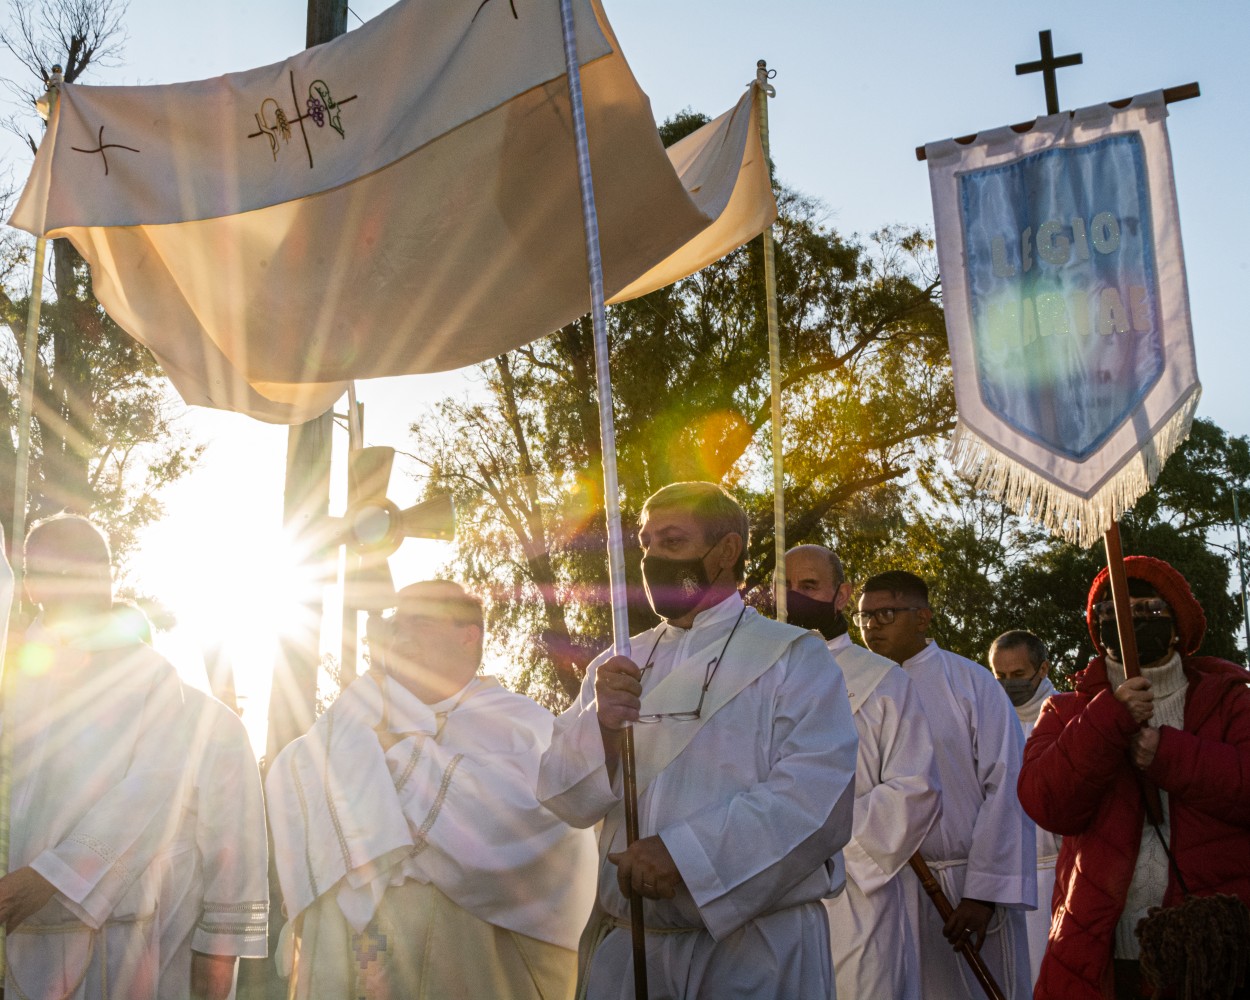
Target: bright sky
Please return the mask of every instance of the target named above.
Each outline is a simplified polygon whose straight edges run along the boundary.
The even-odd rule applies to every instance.
[[[912,148],[929,141],[1032,118],[1045,109],[1041,78],[1014,76],[1014,64],[1038,58],[1038,30],[1050,28],[1058,55],[1080,50],[1085,65],[1059,71],[1061,105],[1071,108],[1198,80],[1203,98],[1173,106],[1170,123],[1203,400],[1199,412],[1236,434],[1250,434],[1250,411],[1245,392],[1246,290],[1250,285],[1250,201],[1244,193],[1250,142],[1241,126],[1250,66],[1240,49],[1250,35],[1250,5],[1241,0],[1163,3],[1156,0],[1055,0],[1045,5],[983,0],[891,0],[855,5],[824,0],[606,0],[608,15],[658,119],[688,107],[714,115],[732,106],[762,57],[776,70],[777,97],[770,109],[773,156],[782,180],[826,202],[831,222],[844,233],[866,233],[889,223],[930,225],[932,217],[927,175]],[[138,586],[168,602],[183,624],[163,642],[184,675],[202,684],[199,650],[208,641],[227,639],[235,654],[252,733],[261,732],[273,634],[283,615],[280,525],[286,431],[233,415],[194,410],[186,418],[196,438],[211,442],[203,467],[167,493],[168,517],[150,532],[132,570]],[[165,83],[207,77],[277,61],[303,47],[307,0],[218,0],[213,4],[132,0],[124,66],[91,78],[96,83]],[[455,374],[363,383],[367,442],[405,447],[408,427],[440,394],[471,392],[471,382]],[[400,583],[431,575],[451,549],[442,543],[407,541],[394,562]],[[352,0],[349,29],[383,10],[387,0]],[[416,485],[397,474],[391,497],[403,505],[415,497]],[[9,155],[15,177],[23,177],[28,163],[16,147]],[[17,72],[0,59],[0,76]]]

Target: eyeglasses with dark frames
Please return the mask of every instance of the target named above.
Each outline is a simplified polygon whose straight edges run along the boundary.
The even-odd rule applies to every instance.
[[[891,607],[879,608],[868,611],[855,611],[850,614],[851,619],[858,627],[862,628],[872,622],[883,626],[893,624],[897,613],[902,612],[923,610],[921,606],[911,606],[907,607]]]
[[[462,627],[478,623],[459,618],[443,615],[396,614],[387,619],[392,635],[396,637],[414,637],[419,636],[430,628],[440,626]]]
[[[1160,619],[1170,619],[1174,616],[1171,608],[1164,599],[1156,597],[1130,598],[1131,615],[1135,619],[1141,620]],[[1095,620],[1099,622],[1109,622],[1115,620],[1115,612],[1114,601],[1109,600],[1096,603],[1093,607]]]
[[[701,718],[702,708],[711,683],[728,646],[746,610],[744,606],[729,634],[719,656],[709,660],[705,668],[705,679],[702,686],[698,703],[694,709],[689,711],[647,714],[641,714],[636,721],[641,724],[654,724],[666,719],[677,721],[695,721]],[[642,669],[644,673],[653,666],[655,653],[663,635],[667,630],[667,626],[656,639],[646,663]]]
[[[695,708],[690,711],[649,714],[641,714],[636,722],[643,724],[650,724],[657,723],[666,718],[676,721],[694,721],[700,719],[702,709],[706,695],[719,663],[719,658],[712,658],[708,663],[705,669],[705,680],[700,692],[699,700]]]

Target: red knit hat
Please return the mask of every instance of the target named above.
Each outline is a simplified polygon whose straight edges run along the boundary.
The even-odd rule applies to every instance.
[[[1178,641],[1178,648],[1182,655],[1192,655],[1201,644],[1206,628],[1205,615],[1184,577],[1165,561],[1148,556],[1134,555],[1123,558],[1128,579],[1139,579],[1151,585],[1172,610]],[[1097,624],[1093,609],[1096,603],[1110,599],[1109,572],[1104,567],[1095,577],[1088,596],[1086,614],[1088,629],[1096,647],[1101,648]]]

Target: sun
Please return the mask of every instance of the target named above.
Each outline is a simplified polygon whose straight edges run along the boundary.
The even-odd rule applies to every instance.
[[[189,685],[214,694],[207,665],[215,661],[229,665],[242,715],[257,757],[264,753],[273,670],[283,639],[318,630],[320,652],[340,658],[342,588],[337,582],[319,584],[304,562],[304,554],[288,533],[242,512],[219,509],[209,532],[201,518],[175,517],[149,528],[128,578],[139,593],[155,597],[171,611],[177,623],[170,631],[156,634],[155,644]],[[436,576],[450,552],[449,543],[409,538],[390,561],[398,585]],[[320,623],[309,609],[310,599],[319,600],[323,611]]]
[[[156,634],[156,647],[174,664],[183,680],[197,688],[212,691],[207,665],[213,661],[230,667],[239,705],[255,751],[263,753],[271,677],[282,639],[306,633],[316,622],[309,619],[308,598],[321,598],[323,589],[301,559],[302,554],[285,530],[269,528],[250,519],[226,525],[219,518],[208,533],[199,525],[173,520],[154,526],[148,534],[130,575],[138,592],[155,597],[173,613],[176,623],[172,631]]]

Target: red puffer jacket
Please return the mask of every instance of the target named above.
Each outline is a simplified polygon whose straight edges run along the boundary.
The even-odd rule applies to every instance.
[[[1049,698],[1026,746],[1017,790],[1025,811],[1042,827],[1064,836],[1056,870],[1049,941],[1035,989],[1034,1000],[1095,1000],[1114,997],[1112,963],[1115,931],[1132,877],[1143,829],[1144,808],[1129,754],[1130,740],[1137,727],[1111,689],[1101,657],[1076,677],[1076,692]],[[1250,687],[1250,673],[1222,659],[1194,657],[1182,660],[1188,680],[1183,730],[1161,727],[1157,755],[1145,774],[1169,796],[1170,846],[1188,888],[1195,896],[1229,891],[1250,904]],[[1182,892],[1170,872],[1164,905],[1178,905]]]

